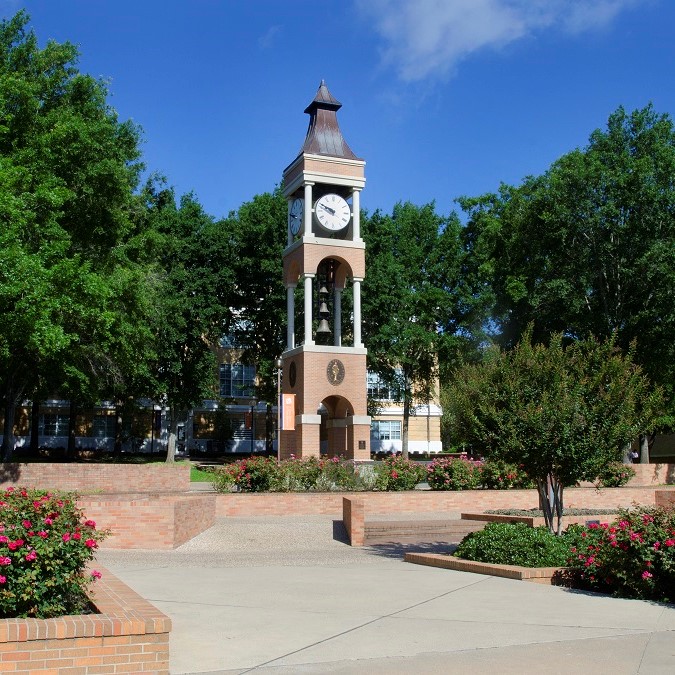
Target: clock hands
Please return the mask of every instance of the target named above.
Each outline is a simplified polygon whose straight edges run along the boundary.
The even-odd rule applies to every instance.
[[[330,213],[331,215],[335,216],[335,210],[329,207],[322,203],[320,203],[319,206]]]

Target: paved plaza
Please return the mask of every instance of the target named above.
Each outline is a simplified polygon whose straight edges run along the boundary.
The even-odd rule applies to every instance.
[[[97,560],[172,619],[171,648],[171,673],[265,673],[282,675],[313,673],[423,674],[428,673],[552,674],[671,675],[675,672],[675,607],[640,601],[617,599],[541,585],[404,563],[401,558],[406,550],[448,551],[442,544],[414,545],[393,544],[359,549],[347,545],[342,523],[329,516],[222,518],[214,527],[172,552],[100,550]]]

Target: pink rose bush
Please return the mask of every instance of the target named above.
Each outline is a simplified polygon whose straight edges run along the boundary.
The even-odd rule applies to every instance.
[[[90,581],[101,577],[99,572],[86,573],[87,563],[92,560],[96,549],[106,533],[96,529],[95,521],[85,520],[75,501],[76,495],[10,487],[0,495],[0,618],[21,617],[45,618],[86,612],[88,607],[87,588]]]
[[[675,511],[652,507],[639,507],[621,511],[616,522],[569,527],[566,535],[572,541],[567,573],[573,586],[628,597],[671,602],[675,601]]]

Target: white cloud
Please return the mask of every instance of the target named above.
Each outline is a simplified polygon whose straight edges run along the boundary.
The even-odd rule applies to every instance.
[[[258,46],[262,49],[268,49],[272,47],[276,41],[277,36],[281,33],[281,26],[277,25],[272,25],[263,35],[258,38]]]
[[[606,26],[619,12],[646,0],[354,0],[362,16],[373,23],[373,27],[383,40],[382,57],[384,65],[395,68],[403,81],[411,82],[451,74],[462,60],[475,51],[487,48],[497,49],[526,36],[544,30],[558,30],[574,34]]]

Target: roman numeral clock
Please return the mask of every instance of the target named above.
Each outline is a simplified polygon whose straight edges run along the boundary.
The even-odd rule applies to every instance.
[[[283,253],[283,273],[287,296],[287,338],[282,360],[283,425],[280,431],[280,457],[341,456],[357,460],[369,460],[370,419],[367,414],[366,371],[366,350],[361,337],[361,284],[365,276],[365,245],[360,234],[360,193],[365,185],[365,162],[354,154],[344,139],[337,121],[337,111],[341,106],[322,81],[315,97],[305,111],[310,117],[308,131],[300,152],[283,173],[283,192],[288,201],[287,245]],[[301,323],[296,330],[296,314]]]

